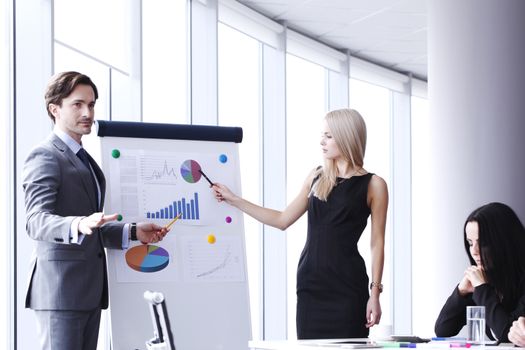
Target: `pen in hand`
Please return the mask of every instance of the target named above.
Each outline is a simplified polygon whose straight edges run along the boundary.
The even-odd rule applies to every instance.
[[[166,227],[164,228],[168,229],[180,218],[181,214],[180,212],[173,220],[163,227]]]
[[[213,187],[214,184],[206,175],[201,169],[199,169],[199,173],[205,178],[210,185],[210,187]]]

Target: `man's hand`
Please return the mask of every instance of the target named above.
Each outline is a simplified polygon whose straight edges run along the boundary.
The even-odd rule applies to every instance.
[[[509,340],[517,346],[521,347],[525,347],[525,317],[519,317],[519,319],[513,322],[512,326],[510,329],[508,336]]]
[[[98,212],[83,218],[79,221],[78,228],[79,232],[85,235],[91,235],[94,229],[99,227],[103,225],[108,222],[116,220],[118,218],[118,214],[106,215],[102,212]]]
[[[137,239],[143,243],[156,243],[162,240],[170,229],[151,223],[142,222],[137,224]]]

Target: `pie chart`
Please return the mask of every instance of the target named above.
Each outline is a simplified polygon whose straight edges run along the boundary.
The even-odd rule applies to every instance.
[[[197,161],[193,160],[190,159],[183,162],[180,169],[181,174],[184,179],[189,183],[195,183],[199,181],[201,177],[201,172],[200,174],[201,167]]]
[[[125,255],[126,262],[131,269],[141,272],[156,272],[165,268],[169,263],[169,252],[162,248],[154,245],[138,245],[128,250]]]

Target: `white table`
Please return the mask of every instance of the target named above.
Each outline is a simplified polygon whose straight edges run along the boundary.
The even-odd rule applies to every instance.
[[[363,339],[340,339],[306,340],[292,340],[270,341],[250,341],[248,345],[250,350],[324,350],[349,349],[350,347],[340,343],[343,341],[365,341],[370,339],[365,338]],[[480,349],[489,350],[493,349],[496,350],[510,350],[525,349],[523,348],[514,347],[511,343],[505,343],[498,346],[473,346],[468,349],[462,347],[461,350],[482,350]],[[420,348],[431,349],[437,349],[442,350],[445,348],[439,344],[434,347],[431,343],[424,343]],[[393,348],[386,347],[383,349],[393,350]],[[405,350],[412,350],[414,349],[402,348]]]
[[[328,349],[332,350],[340,348],[344,349],[341,342],[347,341],[360,342],[366,342],[371,340],[367,338],[355,338],[353,339],[333,339],[311,340],[292,340],[270,341],[249,341],[249,348],[252,350],[319,350]]]

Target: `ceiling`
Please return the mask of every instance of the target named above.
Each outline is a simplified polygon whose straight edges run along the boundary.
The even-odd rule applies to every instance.
[[[348,50],[351,55],[403,73],[411,73],[419,79],[427,80],[427,23],[426,0],[238,0],[239,2],[268,17],[318,41],[325,43],[334,48],[344,51]]]

